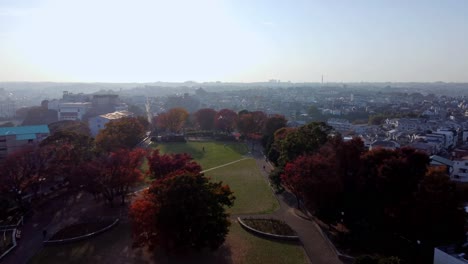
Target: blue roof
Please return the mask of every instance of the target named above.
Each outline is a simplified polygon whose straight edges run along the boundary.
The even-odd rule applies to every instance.
[[[49,134],[50,133],[49,129],[47,125],[38,125],[34,126],[28,126],[8,127],[0,127],[0,136],[13,135],[38,134],[37,133]]]
[[[38,138],[36,136],[36,134],[19,134],[21,135],[16,135],[16,140],[27,140],[34,139]]]

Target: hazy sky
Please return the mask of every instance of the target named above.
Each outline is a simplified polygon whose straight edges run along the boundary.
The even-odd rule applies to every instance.
[[[50,81],[125,82],[180,81],[265,81],[271,79],[298,82],[307,81],[318,82],[323,74],[326,81],[346,82],[361,81],[433,81],[468,82],[468,0],[381,0],[303,1],[285,0],[247,1],[171,0],[0,0],[0,81]]]

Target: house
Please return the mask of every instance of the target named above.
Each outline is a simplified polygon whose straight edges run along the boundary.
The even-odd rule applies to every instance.
[[[400,147],[400,145],[394,141],[387,141],[381,140],[377,140],[373,142],[372,142],[369,149],[371,150],[374,149],[381,148],[391,150],[395,150]]]
[[[347,131],[351,130],[352,126],[352,125],[348,120],[342,119],[332,118],[327,121],[327,123],[328,125],[334,128],[334,130],[340,132]]]
[[[452,175],[454,168],[454,161],[453,161],[437,155],[434,155],[430,156],[430,166],[445,166],[447,169],[447,173],[450,175]]]
[[[453,181],[464,182],[468,182],[468,155],[464,157],[453,161],[453,171],[451,175],[450,176]]]
[[[134,114],[128,111],[118,111],[114,112],[90,118],[88,122],[91,133],[94,137],[98,134],[101,129],[105,128],[106,124],[113,120],[117,120],[121,118],[128,117],[132,117],[135,115]]]
[[[47,125],[37,125],[35,126],[29,126],[7,127],[0,127],[0,161],[6,158],[7,155],[19,150],[23,147],[27,145],[32,143],[39,142],[51,134]]]

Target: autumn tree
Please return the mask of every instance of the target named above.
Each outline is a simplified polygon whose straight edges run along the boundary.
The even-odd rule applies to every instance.
[[[141,124],[137,118],[128,117],[124,117],[110,122],[106,124],[105,128],[100,131],[96,137],[95,141],[97,146],[98,150],[108,152],[114,151],[123,148],[129,149],[134,147],[141,141],[145,134],[144,126]]]
[[[130,150],[126,149],[122,149],[109,154],[102,155],[92,161],[82,165],[78,172],[81,172],[88,189],[93,193],[97,192],[105,198],[108,203],[112,206],[115,198],[120,196],[121,200],[121,204],[124,204],[125,198],[129,192],[131,187],[143,178],[139,168],[146,151],[139,149]]]
[[[297,206],[299,207],[299,201],[303,200],[306,207],[311,211],[316,212],[320,215],[327,213],[338,204],[339,198],[338,194],[342,191],[342,185],[335,167],[335,158],[333,154],[328,155],[318,154],[300,156],[293,161],[288,163],[284,168],[284,172],[281,176],[282,183],[286,187],[296,196],[298,202]]]
[[[22,197],[29,192],[36,192],[35,186],[39,179],[47,175],[48,171],[49,161],[52,153],[40,152],[36,146],[30,146],[22,149],[7,156],[1,165],[0,170],[0,184],[2,191],[10,194],[21,209],[24,205]]]
[[[214,250],[223,244],[230,224],[225,208],[233,205],[234,197],[229,187],[219,182],[215,183],[200,174],[182,173],[184,174],[176,174],[156,180],[143,195],[132,203],[129,214],[132,222],[134,245],[138,247],[147,246],[151,249],[161,247],[170,252],[181,252],[191,249],[199,250],[207,247]]]
[[[160,154],[159,150],[155,148],[147,157],[149,168],[148,173],[151,178],[155,179],[159,179],[167,176],[171,174],[190,173],[196,174],[201,172],[201,168],[199,164],[194,161],[190,155],[186,153],[168,154]]]
[[[215,117],[215,126],[218,130],[229,133],[233,131],[235,129],[237,121],[238,116],[237,113],[229,109],[223,109],[218,112],[217,113]]]
[[[183,108],[173,108],[168,111],[164,113],[159,114],[155,119],[156,126],[161,130],[163,131],[167,131],[173,133],[179,133],[182,129],[189,115],[189,113]]]
[[[195,116],[196,124],[203,130],[213,130],[214,128],[216,112],[214,109],[208,108],[204,108],[199,110],[193,115]]]

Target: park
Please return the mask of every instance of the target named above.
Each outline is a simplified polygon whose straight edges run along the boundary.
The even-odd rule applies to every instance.
[[[262,215],[266,217],[280,209],[280,204],[269,184],[266,177],[267,173],[263,168],[265,162],[263,155],[259,152],[250,152],[250,148],[245,143],[212,141],[200,142],[190,142],[184,143],[175,143],[151,144],[150,148],[157,148],[163,153],[188,153],[201,165],[205,175],[214,180],[228,184],[236,197],[234,204],[229,210],[231,225],[225,243],[217,250],[213,252],[206,250],[199,252],[192,252],[186,256],[173,256],[159,250],[151,253],[143,248],[136,249],[132,248],[131,227],[123,208],[108,209],[101,205],[95,208],[85,208],[84,212],[101,211],[108,217],[114,214],[120,218],[120,223],[108,231],[94,237],[78,242],[46,246],[35,254],[29,263],[62,263],[66,261],[73,263],[103,262],[174,263],[185,263],[189,260],[194,263],[309,263],[309,258],[301,243],[270,239],[255,235],[243,229],[237,222],[236,217],[243,216]],[[75,218],[72,212],[63,212],[63,214]]]

